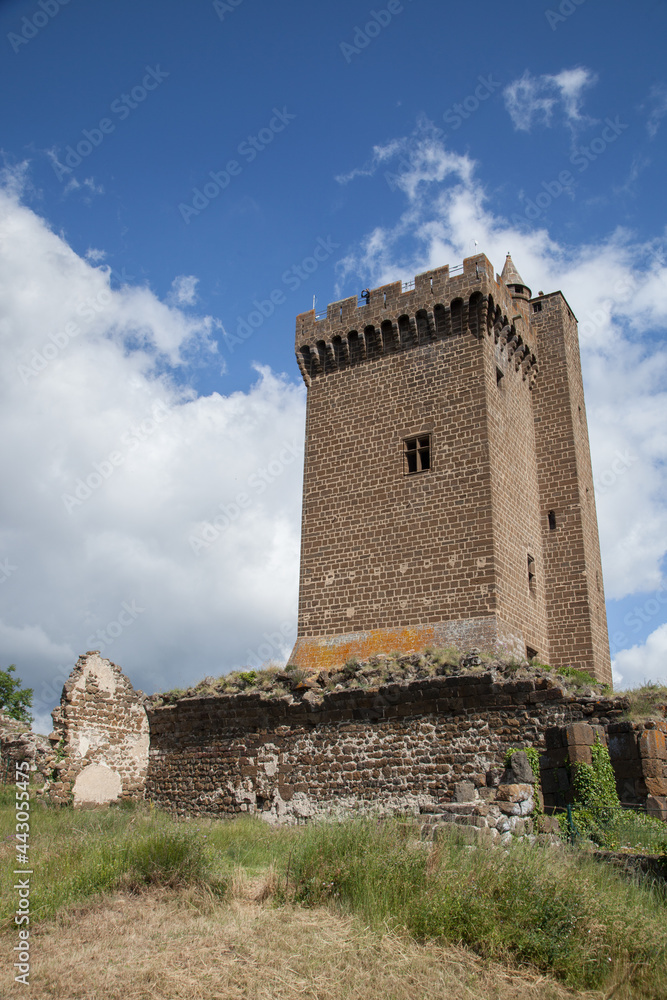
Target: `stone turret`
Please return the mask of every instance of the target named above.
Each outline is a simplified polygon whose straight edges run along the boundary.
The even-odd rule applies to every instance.
[[[530,325],[530,315],[529,304],[531,297],[531,290],[525,283],[521,277],[512,260],[510,253],[508,253],[505,262],[501,276],[501,279],[509,290],[512,296],[512,300],[519,314],[522,318],[525,324]]]

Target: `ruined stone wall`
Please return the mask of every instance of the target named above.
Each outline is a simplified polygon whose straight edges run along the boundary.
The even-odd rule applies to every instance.
[[[667,821],[667,721],[647,720],[639,722],[623,721],[610,721],[607,725],[578,723],[546,730],[546,751],[541,760],[541,780],[546,808],[563,806],[574,801],[569,764],[592,763],[591,748],[597,737],[607,746],[615,777],[618,796],[622,804],[645,806],[648,812]]]
[[[667,821],[667,721],[648,720],[640,722],[617,722],[607,727],[607,738],[611,762],[614,769],[620,799],[624,802],[646,803],[648,809],[659,813]]]
[[[56,756],[54,770],[58,772],[49,789],[49,796],[52,801],[62,803],[73,801],[74,805],[103,803],[122,799],[133,800],[142,798],[148,759],[149,729],[141,691],[137,692],[117,665],[101,657],[98,651],[81,656],[64,687],[60,705],[53,712],[54,730],[50,737]]]
[[[11,784],[15,779],[15,764],[26,761],[30,764],[31,780],[38,791],[48,788],[51,779],[53,765],[55,761],[55,753],[48,739],[33,732],[27,724],[18,721],[0,712],[0,781]]]
[[[494,784],[507,747],[528,744],[543,749],[545,728],[585,719],[602,726],[619,717],[626,705],[622,699],[570,698],[549,677],[500,682],[490,672],[463,676],[433,677],[420,681],[387,684],[375,690],[345,690],[329,692],[318,700],[307,691],[300,699],[289,696],[267,699],[254,694],[183,699],[174,705],[148,709],[151,739],[146,795],[161,806],[189,816],[262,812],[267,819],[296,822],[313,816],[369,810],[380,812],[430,812],[454,798],[457,783],[467,781],[480,789]]]

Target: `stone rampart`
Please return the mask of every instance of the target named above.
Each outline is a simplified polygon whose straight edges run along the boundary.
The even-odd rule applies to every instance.
[[[484,669],[472,673],[385,684],[374,689],[347,689],[316,694],[311,689],[268,698],[256,693],[185,698],[175,704],[147,708],[151,734],[146,797],[181,815],[260,813],[269,821],[296,822],[320,815],[342,815],[361,811],[429,813],[455,800],[458,783],[469,781],[476,790],[497,786],[507,748],[528,745],[545,750],[545,729],[584,720],[603,726],[619,718],[628,705],[623,698],[569,695],[556,681],[544,675],[514,680]]]

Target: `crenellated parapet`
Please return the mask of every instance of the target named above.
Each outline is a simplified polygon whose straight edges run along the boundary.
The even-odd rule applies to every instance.
[[[471,335],[478,339],[493,338],[497,346],[507,348],[507,356],[531,383],[536,373],[536,360],[531,333],[523,317],[516,313],[512,295],[503,280],[494,275],[493,265],[484,254],[464,259],[462,265],[452,268],[447,265],[422,273],[409,282],[394,282],[367,291],[361,300],[355,295],[328,305],[326,312],[308,311],[297,315],[295,347],[297,362],[307,385],[316,378],[403,351],[456,336]]]

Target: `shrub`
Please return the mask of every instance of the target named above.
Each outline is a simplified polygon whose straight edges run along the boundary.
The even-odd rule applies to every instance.
[[[10,664],[6,670],[0,669],[0,711],[18,721],[29,724],[34,720],[29,710],[32,706],[33,689],[23,688],[21,679],[12,676],[16,670],[15,664]]]
[[[254,669],[249,671],[239,672],[237,676],[241,682],[242,681],[244,686],[253,686],[257,679],[257,673]]]
[[[589,686],[596,687],[600,686],[600,682],[588,672],[565,666],[556,669],[556,674],[569,680],[578,688]],[[608,685],[602,685],[608,688]]]

